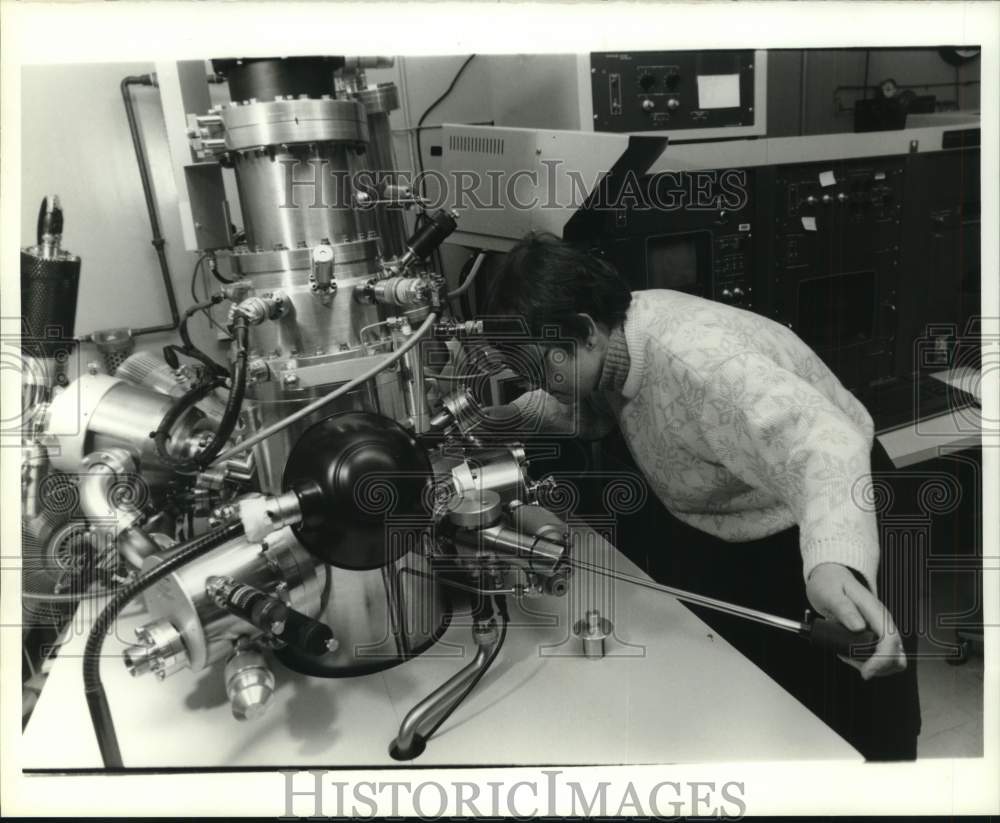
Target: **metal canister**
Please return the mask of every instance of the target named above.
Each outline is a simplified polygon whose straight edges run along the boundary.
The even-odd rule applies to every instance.
[[[42,257],[38,246],[21,250],[21,299],[23,323],[22,346],[25,352],[37,357],[55,357],[71,348],[74,333],[81,262],[80,258],[66,252],[60,252],[54,257]]]

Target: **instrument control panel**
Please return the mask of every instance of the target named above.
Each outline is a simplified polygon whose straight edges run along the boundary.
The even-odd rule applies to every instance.
[[[729,50],[725,51],[594,53],[590,55],[594,127],[595,131],[626,132],[695,130],[752,126],[755,122],[754,97],[755,52],[751,50]]]

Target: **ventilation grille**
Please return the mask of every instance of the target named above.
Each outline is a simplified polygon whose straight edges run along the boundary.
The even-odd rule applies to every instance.
[[[449,135],[449,150],[454,151],[501,156],[504,152],[504,139],[500,138],[465,135]]]

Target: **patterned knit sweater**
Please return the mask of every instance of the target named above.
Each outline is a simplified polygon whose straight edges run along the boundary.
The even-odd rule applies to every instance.
[[[543,391],[531,392],[514,401],[519,411],[552,430],[575,430],[583,437],[601,436],[617,422],[634,458],[655,493],[671,513],[692,526],[727,541],[742,542],[763,538],[798,523],[806,578],[817,564],[834,561],[859,571],[874,591],[879,552],[876,520],[869,487],[873,424],[865,408],[846,390],[823,362],[790,329],[756,314],[679,292],[657,290],[634,293],[624,326],[613,332],[597,392],[575,412]]]

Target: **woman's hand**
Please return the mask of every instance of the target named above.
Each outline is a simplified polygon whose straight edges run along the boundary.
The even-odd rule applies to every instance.
[[[821,563],[812,570],[806,584],[806,591],[809,601],[819,614],[826,618],[836,620],[852,632],[869,628],[880,638],[871,657],[864,664],[841,656],[841,659],[858,669],[865,680],[878,676],[885,676],[904,670],[907,664],[899,632],[885,606],[863,584],[858,581],[847,567],[836,563]]]

